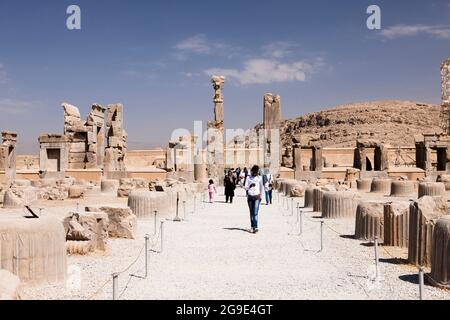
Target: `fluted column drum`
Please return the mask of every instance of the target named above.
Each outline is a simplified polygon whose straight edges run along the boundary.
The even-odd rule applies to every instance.
[[[393,181],[391,185],[391,193],[390,195],[394,197],[406,197],[415,196],[417,193],[417,182],[413,181]]]
[[[383,222],[384,218],[383,213],[384,207],[383,203],[379,202],[360,202],[356,210],[355,229],[355,238],[360,240],[371,241],[377,238],[382,242],[384,237],[384,224]]]
[[[408,247],[409,233],[409,221],[410,201],[400,201],[398,202],[386,203],[384,206],[384,245],[389,246],[406,248]]]
[[[323,193],[322,210],[322,217],[332,219],[345,218],[354,217],[356,208],[355,197],[355,193],[348,191],[332,191]]]
[[[357,179],[356,182],[357,186],[357,190],[361,192],[370,192],[371,190],[372,179]]]
[[[433,285],[444,288],[450,289],[450,216],[445,216],[440,219],[437,222],[434,229],[432,249],[431,274],[431,281]]]
[[[385,195],[390,195],[391,191],[391,186],[392,180],[390,179],[373,179],[372,183],[371,184],[371,192],[373,193],[377,193]]]
[[[432,183],[434,182],[425,182],[419,184],[418,195],[419,198],[425,196],[443,196],[445,193],[445,184],[440,182]]]
[[[408,257],[408,261],[412,264],[422,266],[429,266],[431,262],[432,241],[433,237],[434,227],[438,219],[448,214],[448,203],[441,197],[436,197],[424,196],[410,205],[410,221],[409,234]]]
[[[0,217],[0,269],[5,269],[18,276],[21,281],[34,284],[45,283],[56,283],[64,281],[66,277],[67,266],[66,257],[66,235],[62,222],[56,219],[47,217],[42,217],[38,219],[29,219],[5,214]]]

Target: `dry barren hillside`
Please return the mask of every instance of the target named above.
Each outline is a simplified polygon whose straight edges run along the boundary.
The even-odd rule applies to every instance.
[[[329,109],[305,115],[297,118],[283,121],[281,134],[284,145],[291,145],[293,137],[303,137],[302,141],[310,138],[320,140],[323,146],[347,147],[355,145],[356,139],[361,138],[376,139],[394,146],[401,146],[414,145],[414,137],[424,132],[440,132],[439,123],[440,106],[436,105],[406,101],[392,100],[388,101],[377,101],[344,105]]]

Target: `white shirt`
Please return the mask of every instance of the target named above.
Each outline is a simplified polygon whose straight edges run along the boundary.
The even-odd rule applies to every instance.
[[[246,180],[244,189],[247,190],[249,195],[251,196],[255,196],[264,194],[264,187],[262,177],[260,176],[252,177],[254,176],[249,175]],[[255,186],[251,188],[250,187],[253,183]]]

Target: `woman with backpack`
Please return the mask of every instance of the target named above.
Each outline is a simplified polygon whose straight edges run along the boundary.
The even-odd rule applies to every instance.
[[[263,181],[262,177],[259,174],[260,167],[256,165],[251,168],[250,174],[247,178],[245,182],[245,189],[247,193],[247,200],[250,212],[250,217],[251,227],[252,233],[258,233],[258,217],[259,209],[262,197],[265,192]]]

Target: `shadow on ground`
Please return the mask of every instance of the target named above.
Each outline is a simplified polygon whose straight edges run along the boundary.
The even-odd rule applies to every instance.
[[[235,227],[233,228],[223,228],[224,230],[233,231],[240,231],[244,232],[251,233],[251,231],[247,229]]]

